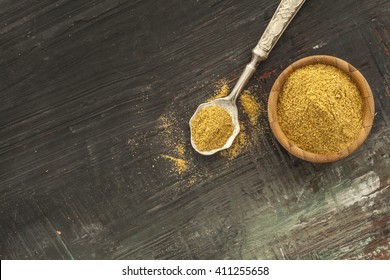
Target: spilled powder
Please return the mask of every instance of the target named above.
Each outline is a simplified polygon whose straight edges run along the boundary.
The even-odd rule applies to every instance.
[[[176,113],[177,105],[172,103],[164,114],[160,116],[158,122],[156,140],[160,143],[160,148],[153,161],[157,167],[156,172],[160,177],[162,183],[167,182],[160,194],[159,199],[163,202],[167,202],[172,201],[185,192],[198,182],[210,177],[210,171],[205,165],[197,164],[194,154],[197,154],[192,148],[186,130],[188,127],[188,121]]]
[[[247,144],[247,138],[246,129],[243,123],[241,121],[240,124],[240,131],[239,133],[233,142],[231,147],[227,149],[221,151],[221,155],[229,159],[233,159],[236,157],[246,148]]]
[[[178,173],[181,174],[187,170],[188,168],[187,162],[185,160],[168,155],[161,155],[162,157],[167,159],[171,161],[174,165]]]
[[[167,113],[159,118],[160,123],[159,127],[163,130],[160,133],[160,137],[163,141],[164,146],[168,149],[168,154],[164,153],[159,156],[169,161],[172,165],[171,171],[175,174],[181,175],[188,170],[189,166],[189,161],[186,157],[185,152],[186,154],[185,144],[181,144],[185,141],[184,139],[184,133],[178,127],[175,123],[177,122],[176,118],[171,114],[167,115]]]
[[[213,96],[211,98],[207,99],[207,102],[210,102],[218,98],[222,98],[227,96],[230,92],[230,90],[229,85],[228,85],[226,80],[222,80],[218,82],[215,87]]]
[[[240,102],[244,112],[248,118],[252,126],[255,126],[258,122],[261,111],[261,107],[259,103],[259,102],[255,96],[251,95],[251,93],[249,90],[245,90],[240,97]]]
[[[159,119],[159,120],[161,124],[159,127],[165,129],[166,129],[166,130],[170,135],[172,131],[171,132],[170,126],[172,125],[167,116],[161,116]]]
[[[178,154],[179,156],[183,157],[185,153],[185,146],[182,144],[177,144],[175,150]]]

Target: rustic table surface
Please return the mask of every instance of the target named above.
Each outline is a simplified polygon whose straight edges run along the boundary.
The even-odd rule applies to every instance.
[[[256,144],[233,159],[217,155],[203,158],[190,148],[188,121],[198,104],[210,97],[216,83],[225,78],[231,87],[250,58],[250,51],[260,37],[278,4],[277,0],[122,1],[102,0],[81,1],[63,0],[1,0],[0,9],[0,259],[375,259],[390,259],[390,68],[389,55],[390,2],[386,0],[307,1],[266,61],[260,65],[249,85],[253,87],[264,109],[271,86],[283,69],[297,59],[314,54],[333,55],[348,61],[364,74],[374,93],[376,111],[373,129],[365,144],[352,156],[332,164],[312,164],[292,157],[277,143],[269,129],[265,109],[260,117],[263,133],[248,136],[257,138]],[[178,157],[176,145],[184,145],[182,156],[189,169],[180,174],[165,155]]]

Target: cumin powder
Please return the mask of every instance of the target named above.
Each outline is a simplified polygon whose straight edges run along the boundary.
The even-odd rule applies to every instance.
[[[346,73],[333,66],[322,64],[316,64],[300,68],[293,72],[286,81],[279,96],[277,109],[278,115],[278,120],[281,128],[288,138],[294,142],[297,146],[306,151],[322,154],[343,151],[354,142],[363,125],[362,121],[363,117],[363,102],[357,86]]]
[[[240,101],[243,108],[244,113],[246,114],[249,119],[251,125],[253,126],[257,124],[261,111],[261,107],[257,99],[253,96],[251,94],[248,90],[245,90],[240,97]]]
[[[220,148],[224,146],[232,134],[234,129],[233,121],[229,113],[225,110],[219,106],[214,105],[203,108],[195,117],[191,123],[191,131],[194,142],[197,148],[201,151],[208,151]]]
[[[221,155],[229,159],[233,159],[237,157],[247,146],[248,142],[247,141],[247,136],[246,129],[243,123],[241,121],[240,124],[240,131],[236,138],[234,140],[230,148],[221,151]]]
[[[229,86],[225,80],[223,80],[219,82],[219,87],[216,88],[214,92],[214,96],[208,99],[207,98],[207,102],[209,102],[218,98],[222,98],[227,96],[229,94],[230,90]]]
[[[170,160],[175,166],[178,173],[181,174],[187,170],[188,168],[188,166],[185,160],[168,155],[162,155],[162,157]]]

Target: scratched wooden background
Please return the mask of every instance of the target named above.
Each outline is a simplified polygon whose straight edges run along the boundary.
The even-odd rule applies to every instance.
[[[264,106],[272,83],[285,66],[298,59],[312,54],[329,54],[345,59],[363,72],[372,88],[375,98],[376,112],[373,130],[363,147],[350,158],[331,164],[312,164],[294,158],[279,146],[268,130],[256,146],[228,163],[222,156],[202,157],[189,148],[188,120],[199,103],[210,97],[214,82],[227,78],[232,86],[250,57],[250,50],[256,43],[278,4],[277,0],[199,0],[145,1],[105,0],[78,1],[66,0],[0,0],[0,259],[357,259],[390,259],[390,69],[389,56],[390,1],[386,0],[308,0],[266,61],[260,66],[250,84],[258,86],[258,97]],[[186,156],[192,160],[190,170],[180,175],[171,172],[169,162],[158,157],[170,149],[162,139],[165,127],[159,122],[171,112],[174,116],[174,126],[186,148]],[[266,113],[262,113],[262,124],[267,128]]]

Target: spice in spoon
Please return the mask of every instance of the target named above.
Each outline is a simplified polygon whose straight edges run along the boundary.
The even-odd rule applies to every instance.
[[[209,151],[223,147],[226,143],[232,134],[234,129],[233,121],[229,113],[220,106],[212,105],[204,108],[195,116],[191,123],[191,131],[193,140],[197,148],[201,151]]]
[[[346,73],[333,66],[321,64],[316,64],[299,68],[290,75],[283,87],[278,100],[278,120],[281,128],[288,138],[303,150],[320,154],[326,154],[343,151],[355,141],[359,132],[363,125],[362,121],[363,117],[363,102],[357,86]]]

